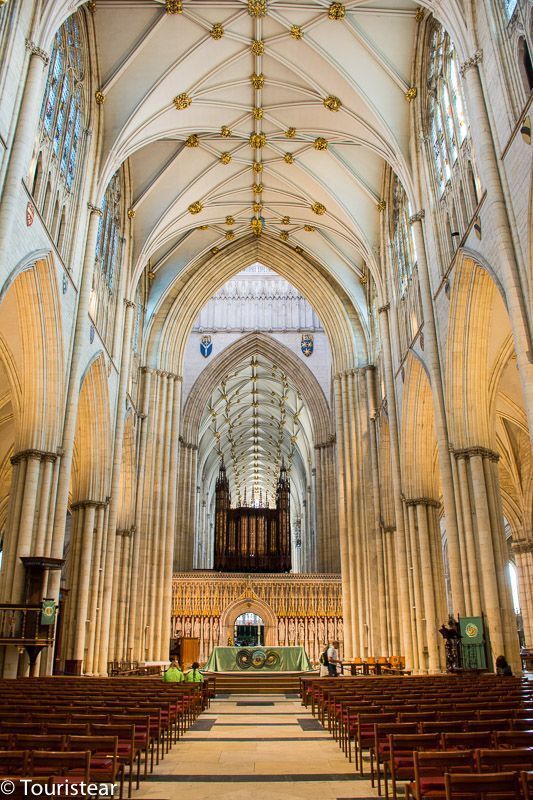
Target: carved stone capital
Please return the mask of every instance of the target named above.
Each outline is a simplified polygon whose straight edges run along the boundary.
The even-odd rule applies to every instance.
[[[513,542],[512,541],[511,548],[514,554],[527,554],[533,552],[533,542],[521,541]]]
[[[382,520],[380,524],[381,525],[381,529],[383,533],[393,533],[396,531],[396,527],[393,525],[385,525]]]
[[[26,39],[25,44],[26,49],[31,53],[29,54],[39,57],[43,62],[45,66],[48,65],[50,59],[49,55],[46,51],[41,48],[34,42],[32,40]]]
[[[124,298],[123,302],[125,307],[134,309],[136,305],[133,301],[129,300]]]
[[[146,366],[142,366],[144,367],[141,367],[141,372],[144,374],[154,374],[156,370],[154,368]]]
[[[388,312],[390,309],[390,303],[386,303],[386,304],[380,307],[378,307],[378,312],[379,314]]]
[[[78,501],[71,505],[71,510],[83,509],[92,507],[96,508],[105,506],[105,503],[103,501],[99,501],[92,499],[88,499],[84,500]]]
[[[55,462],[57,458],[57,454],[51,452],[34,449],[28,449],[26,450],[20,451],[12,456],[10,460],[12,465],[17,464],[24,460],[32,459],[41,461],[44,460]]]
[[[425,217],[425,211],[426,210],[422,209],[417,212],[411,216],[409,218],[409,223],[412,225],[418,222],[421,222]]]
[[[469,458],[475,456],[479,456],[494,462],[498,462],[500,457],[498,453],[488,448],[481,446],[475,446],[473,447],[456,449],[453,451],[456,458]]]
[[[483,61],[483,49],[479,49],[460,66],[460,74],[464,77],[466,72],[470,69],[475,67]]]
[[[434,499],[425,497],[418,497],[416,498],[404,498],[405,505],[410,506],[425,505],[430,507],[439,508],[440,506],[440,502]]]
[[[101,217],[103,214],[102,209],[88,202],[87,206],[90,212],[96,214]]]

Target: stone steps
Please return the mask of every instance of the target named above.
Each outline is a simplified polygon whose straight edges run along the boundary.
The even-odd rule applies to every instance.
[[[313,674],[308,672],[289,673],[279,672],[273,673],[255,672],[223,673],[206,672],[206,676],[216,679],[216,695],[229,693],[234,694],[299,694],[300,676]]]

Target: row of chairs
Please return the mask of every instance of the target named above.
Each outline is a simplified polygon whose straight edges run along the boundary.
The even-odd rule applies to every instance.
[[[387,798],[390,778],[393,796],[396,800],[398,778],[414,782],[414,756],[419,750],[470,751],[510,748],[523,749],[533,748],[533,694],[528,682],[521,679],[482,678],[475,681],[470,678],[460,679],[455,676],[398,678],[304,679],[301,683],[302,701],[332,734],[346,754],[351,760],[353,744],[356,769],[363,775],[366,750],[370,761],[372,785],[375,784],[374,762],[380,793],[382,768]],[[519,780],[518,771],[533,768],[526,755],[524,762],[511,769],[513,781]],[[445,797],[444,771],[438,790],[423,797]],[[390,756],[391,740],[399,742],[395,757]]]
[[[85,679],[32,679],[23,681],[0,681],[0,715],[0,746],[5,757],[0,763],[1,777],[5,777],[14,754],[19,753],[20,780],[27,773],[50,781],[54,776],[44,775],[41,769],[42,753],[47,757],[52,753],[50,764],[60,777],[64,777],[60,767],[63,763],[67,775],[79,779],[81,766],[71,766],[81,753],[89,752],[89,771],[92,782],[98,782],[103,775],[107,778],[115,772],[120,785],[120,796],[123,797],[125,777],[128,782],[128,797],[131,797],[134,777],[139,788],[141,776],[141,764],[144,760],[144,777],[148,774],[209,703],[209,688],[201,684],[166,684],[146,678],[138,679]],[[116,759],[113,755],[116,742]]]

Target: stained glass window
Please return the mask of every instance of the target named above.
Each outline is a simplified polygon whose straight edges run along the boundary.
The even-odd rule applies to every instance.
[[[84,66],[85,54],[81,34],[80,20],[77,14],[73,14],[56,33],[54,42],[41,114],[42,127],[45,136],[49,141],[58,164],[60,173],[64,180],[68,189],[72,187],[76,172],[77,157],[79,152],[79,140],[84,118],[84,91],[85,70]]]
[[[438,187],[441,194],[451,176],[452,168],[458,157],[460,148],[467,135],[467,124],[464,101],[457,66],[457,58],[453,44],[444,29],[439,28],[433,31],[430,43],[430,58],[428,68],[428,109],[429,127]]]
[[[99,225],[96,248],[96,259],[109,291],[113,291],[117,268],[119,264],[121,233],[121,193],[120,176],[117,171],[111,180],[105,194],[102,206],[102,215]]]
[[[412,231],[412,227],[409,221],[411,210],[406,193],[399,179],[395,176],[392,193],[392,214],[391,218],[392,224],[392,255],[396,266],[400,296],[404,294],[410,277],[417,262],[417,258]]]

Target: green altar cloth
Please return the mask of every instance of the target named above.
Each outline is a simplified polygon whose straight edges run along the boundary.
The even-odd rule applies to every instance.
[[[270,671],[311,671],[312,667],[304,648],[299,646],[289,647],[269,647],[265,646],[251,647],[219,647],[214,648],[204,668],[206,671],[217,672],[245,672],[252,673],[263,670]]]

